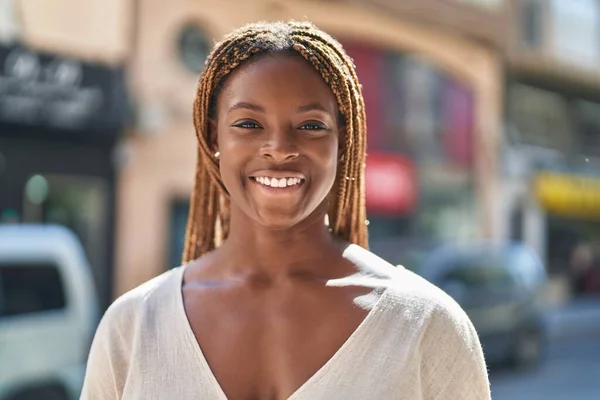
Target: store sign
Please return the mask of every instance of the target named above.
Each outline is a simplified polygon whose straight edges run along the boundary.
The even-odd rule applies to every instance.
[[[366,173],[366,202],[368,211],[387,214],[406,214],[411,212],[415,209],[417,202],[417,182],[414,169],[412,163],[407,159],[401,156],[386,154],[376,154],[370,153],[367,158]]]
[[[568,216],[600,218],[600,179],[591,177],[551,172],[542,172],[534,179],[534,192],[542,207],[549,212]]]
[[[53,55],[34,52],[20,46],[0,47],[0,124],[14,124],[19,126],[42,127],[72,131],[112,129],[122,124],[124,119],[124,88],[117,71],[100,65],[83,63],[74,59]]]

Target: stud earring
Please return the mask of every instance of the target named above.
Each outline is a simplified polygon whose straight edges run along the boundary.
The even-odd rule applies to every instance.
[[[220,152],[218,151],[215,153],[214,154],[215,158],[219,158],[220,156]]]

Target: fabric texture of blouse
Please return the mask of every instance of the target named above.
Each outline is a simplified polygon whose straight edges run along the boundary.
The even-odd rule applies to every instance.
[[[487,370],[478,336],[470,320],[458,304],[441,290],[417,275],[401,267],[395,267],[354,244],[349,251],[351,261],[368,266],[374,276],[366,278],[380,286],[382,294],[364,320],[331,359],[291,396],[290,400],[365,400],[405,399],[410,400],[490,400],[490,390]],[[192,331],[183,306],[182,283],[185,265],[166,272],[118,298],[105,313],[96,332],[90,352],[81,400],[139,399],[150,400],[227,399],[204,357]]]

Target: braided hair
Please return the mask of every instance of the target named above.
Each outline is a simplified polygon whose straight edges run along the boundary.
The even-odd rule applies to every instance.
[[[298,54],[310,63],[319,73],[328,85],[336,98],[345,130],[344,156],[338,167],[336,182],[332,191],[335,199],[329,203],[328,214],[330,229],[334,235],[366,248],[368,243],[365,201],[365,187],[364,176],[366,152],[366,120],[364,102],[353,63],[337,41],[308,22],[282,22],[266,23],[262,22],[249,24],[234,31],[217,44],[207,59],[204,71],[200,78],[193,107],[194,124],[199,144],[194,190],[191,198],[183,258],[184,263],[191,261],[216,248],[227,238],[229,231],[229,196],[220,177],[218,157],[211,149],[208,126],[211,115],[215,112],[217,96],[227,76],[236,68],[261,56],[280,54]]]

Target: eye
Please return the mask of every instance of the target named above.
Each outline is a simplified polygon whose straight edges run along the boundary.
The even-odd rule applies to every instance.
[[[259,124],[254,121],[250,120],[246,120],[235,123],[231,126],[244,129],[260,129],[261,127]]]
[[[307,122],[300,126],[301,131],[302,130],[312,130],[310,131],[326,130],[327,128],[328,127],[323,124],[318,122]]]

